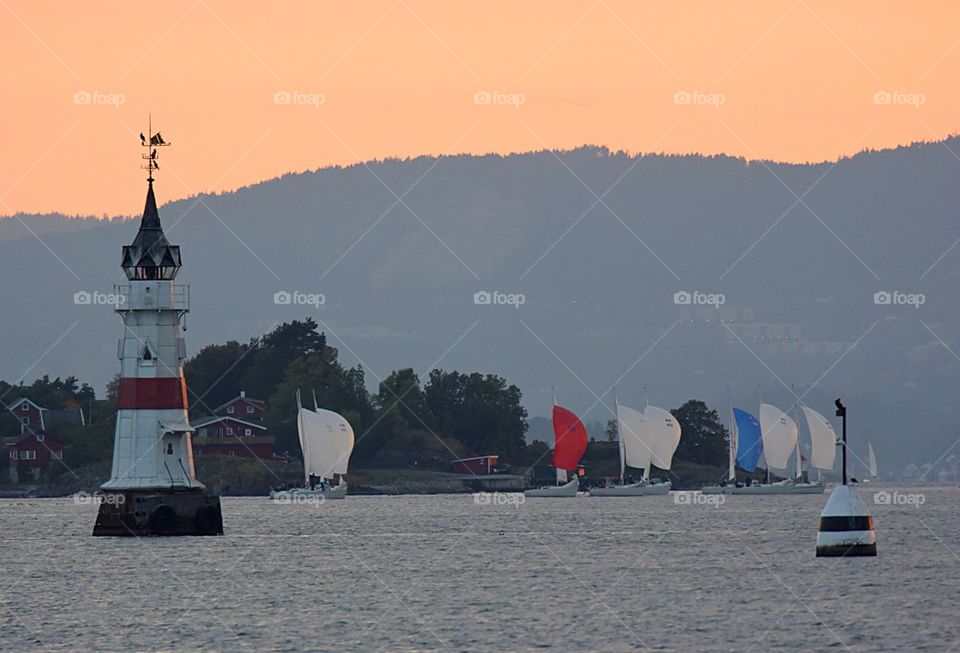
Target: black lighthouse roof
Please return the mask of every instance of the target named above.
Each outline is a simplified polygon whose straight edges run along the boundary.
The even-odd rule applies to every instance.
[[[139,230],[132,244],[124,247],[121,266],[129,280],[171,280],[175,278],[181,266],[181,262],[179,246],[171,245],[164,234],[160,220],[153,187],[153,171],[157,169],[157,146],[167,145],[158,135],[151,134],[149,141],[140,135],[144,145],[150,152],[143,157],[148,163],[145,167],[149,170],[147,198]]]

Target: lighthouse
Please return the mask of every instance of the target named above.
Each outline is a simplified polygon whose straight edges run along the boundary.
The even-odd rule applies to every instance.
[[[189,310],[189,285],[175,283],[182,264],[179,246],[170,244],[162,228],[153,187],[159,149],[169,144],[148,128],[149,137],[141,134],[148,185],[146,201],[138,232],[130,245],[124,246],[121,263],[127,282],[116,287],[116,311],[123,321],[123,331],[116,350],[121,363],[111,478],[100,487],[104,492],[93,534],[121,536],[158,535],[223,535],[220,497],[208,495],[195,473],[188,413],[187,391],[182,366],[187,353],[181,327]]]

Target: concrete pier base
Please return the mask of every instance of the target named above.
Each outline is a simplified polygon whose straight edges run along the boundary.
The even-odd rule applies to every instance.
[[[223,535],[222,513],[219,497],[206,495],[202,489],[171,489],[121,490],[103,493],[96,522],[93,531],[93,536],[192,536]]]

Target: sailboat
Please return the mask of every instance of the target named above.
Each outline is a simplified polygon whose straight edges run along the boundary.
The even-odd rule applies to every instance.
[[[811,442],[811,452],[810,463],[812,467],[818,470],[818,482],[820,482],[821,471],[832,471],[834,467],[838,439],[831,423],[824,415],[806,406],[801,407],[809,431]]]
[[[822,494],[825,488],[825,482],[806,483],[802,477],[802,460],[799,448],[799,428],[794,420],[781,410],[770,404],[761,404],[760,411],[761,436],[763,444],[763,452],[768,472],[770,468],[788,469],[791,454],[796,455],[796,477],[780,481],[746,485],[733,488],[732,494]]]
[[[706,494],[736,494],[765,495],[800,494],[822,494],[827,486],[823,481],[810,482],[803,479],[802,460],[799,444],[799,429],[796,422],[782,411],[770,404],[761,404],[759,419],[740,409],[733,409],[735,429],[739,438],[731,437],[731,454],[727,480],[724,484],[703,487],[702,492]],[[832,469],[836,439],[829,421],[816,411],[804,407],[812,444],[812,464],[819,469]],[[736,482],[734,463],[746,471],[754,472],[762,452],[767,468],[788,469],[791,454],[795,457],[795,477],[776,482],[742,484]],[[732,451],[736,439],[738,443],[736,454]]]
[[[552,414],[552,420],[555,439],[553,462],[556,469],[557,485],[526,490],[523,494],[527,497],[576,497],[579,486],[579,479],[577,475],[577,468],[580,460],[587,447],[587,432],[580,419],[572,412],[554,403]],[[573,472],[573,476],[568,481],[567,472]]]
[[[615,403],[616,409],[621,469],[620,484],[602,488],[593,488],[589,491],[590,496],[633,496],[666,495],[671,487],[671,482],[652,483],[650,478],[651,466],[655,465],[661,469],[670,470],[673,456],[679,444],[681,435],[681,427],[670,412],[660,408],[649,406],[643,412]],[[644,476],[639,482],[626,484],[624,480],[625,467],[644,469]]]
[[[761,455],[763,447],[760,424],[755,416],[742,409],[730,407],[730,424],[728,444],[728,477],[722,484],[704,486],[701,490],[703,494],[732,494],[736,486],[736,466],[750,473],[755,471]]]
[[[282,501],[294,501],[321,497],[326,500],[344,499],[348,490],[344,477],[355,440],[353,429],[344,417],[335,412],[318,408],[315,395],[313,410],[303,408],[299,391],[296,396],[298,411],[298,433],[304,461],[304,487],[287,490],[271,491],[271,499]],[[333,486],[331,481],[339,475],[338,485]]]

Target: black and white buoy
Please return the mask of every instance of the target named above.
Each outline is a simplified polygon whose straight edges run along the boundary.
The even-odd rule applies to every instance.
[[[835,488],[820,516],[816,552],[816,557],[871,556],[877,556],[876,534],[873,528],[872,517],[852,488],[848,485],[847,465],[846,408],[838,398],[835,402],[837,408],[836,415],[842,419],[842,438],[840,444],[842,448],[842,463],[843,483]]]

